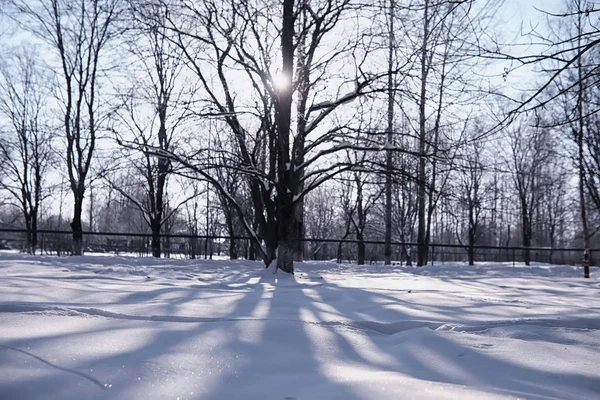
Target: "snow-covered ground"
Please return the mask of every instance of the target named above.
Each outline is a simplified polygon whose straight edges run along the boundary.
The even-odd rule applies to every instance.
[[[540,265],[532,267],[482,263],[474,268],[454,263],[423,268],[339,265],[332,263],[300,263],[295,277],[262,269],[262,264],[244,261],[164,260],[119,257],[42,257],[4,253],[0,255],[0,399],[384,399],[468,398],[600,399],[600,270],[592,269],[592,279],[583,280],[581,268]]]

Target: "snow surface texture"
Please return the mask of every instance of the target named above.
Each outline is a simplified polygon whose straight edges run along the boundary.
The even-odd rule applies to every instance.
[[[340,265],[333,263],[298,263],[295,277],[263,269],[262,264],[245,261],[163,260],[117,257],[39,257],[2,253],[0,257],[0,399],[394,399],[461,398],[600,399],[600,271],[593,269],[592,279],[583,280],[581,268],[540,265],[531,267],[484,263],[471,268],[457,263],[420,268]]]

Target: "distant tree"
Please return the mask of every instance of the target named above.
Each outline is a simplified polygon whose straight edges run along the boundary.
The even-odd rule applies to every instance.
[[[53,133],[47,124],[48,98],[47,76],[36,62],[36,54],[22,50],[17,50],[0,61],[0,114],[6,122],[3,133],[0,137],[0,162],[3,172],[0,176],[0,188],[9,192],[21,211],[26,231],[26,250],[33,254],[37,246],[37,232],[41,206],[43,201],[49,194],[45,182],[53,155],[52,149]]]
[[[490,16],[501,6],[501,1],[477,1],[418,0],[407,6],[409,25],[406,45],[413,49],[414,59],[407,86],[404,90],[407,101],[403,104],[404,113],[414,122],[412,128],[417,144],[417,160],[416,181],[418,185],[416,194],[417,210],[417,247],[416,262],[419,267],[427,264],[436,208],[446,185],[453,152],[464,124],[456,105],[460,103],[463,109],[477,102],[483,94],[478,92],[479,84],[474,73],[484,61],[476,56],[489,28]]]
[[[484,204],[484,196],[485,192],[484,181],[483,143],[479,141],[472,141],[466,140],[458,156],[459,160],[455,163],[457,171],[457,195],[459,204],[463,210],[466,210],[467,216],[466,243],[469,265],[474,265],[475,253],[474,247],[482,234],[482,219]],[[459,235],[459,241],[462,243]]]
[[[8,11],[15,21],[50,47],[58,61],[55,71],[57,77],[56,94],[62,112],[64,136],[66,140],[65,162],[70,185],[74,200],[71,227],[73,234],[73,254],[80,256],[83,252],[83,228],[82,221],[83,203],[97,142],[100,122],[104,116],[100,99],[101,79],[103,72],[101,61],[106,55],[107,45],[118,33],[120,29],[116,23],[120,15],[119,6],[122,2],[114,0],[5,0]]]
[[[102,191],[97,194],[96,205],[94,212],[97,225],[99,231],[125,233],[129,232],[136,233],[147,233],[147,222],[144,217],[137,204],[144,201],[145,197],[143,187],[139,185],[136,178],[135,170],[131,169],[125,169],[113,172],[103,181],[99,181],[105,183]]]
[[[176,145],[175,136],[188,115],[187,105],[193,89],[183,90],[181,50],[173,44],[164,26],[167,16],[166,8],[158,2],[144,2],[143,12],[135,7],[139,5],[132,1],[130,13],[132,27],[127,44],[127,50],[133,62],[126,70],[131,73],[125,93],[120,96],[121,103],[115,111],[116,120],[112,128],[116,133],[118,142],[124,146],[124,162],[132,164],[140,179],[140,184],[144,186],[146,195],[142,201],[132,198],[131,200],[142,213],[151,231],[151,247],[153,257],[161,257],[161,231],[170,215],[166,211],[168,196],[166,189],[172,168],[170,158],[146,152],[148,147],[162,151],[170,151]],[[123,195],[128,196],[127,191],[123,191]],[[116,191],[121,189],[115,185]]]
[[[356,242],[357,240],[357,262],[360,266],[365,263],[366,250],[365,241],[365,234],[373,212],[378,200],[384,192],[379,185],[374,185],[373,174],[365,171],[355,170],[357,171],[346,172],[340,176],[340,181],[343,186],[340,198],[341,206],[348,232],[354,231]],[[369,155],[364,152],[353,153],[349,152],[347,156],[349,159],[348,163],[364,164],[364,159]]]
[[[543,178],[543,170],[550,162],[554,154],[554,141],[548,128],[541,127],[542,123],[539,117],[536,116],[530,119],[523,119],[519,125],[514,125],[508,128],[509,145],[511,150],[509,164],[519,206],[521,222],[522,245],[525,249],[524,260],[527,266],[530,262],[530,252],[528,248],[531,247],[534,234],[534,219],[540,206],[540,200],[546,183]]]
[[[594,142],[597,146],[599,136],[591,123],[600,108],[600,103],[592,101],[599,82],[598,67],[598,55],[600,51],[600,30],[595,22],[599,12],[594,3],[586,0],[566,0],[562,11],[552,11],[547,9],[542,12],[551,24],[545,32],[537,28],[532,30],[528,35],[538,51],[531,51],[526,54],[504,52],[500,51],[498,46],[488,52],[490,57],[499,59],[510,60],[511,66],[506,68],[506,75],[521,67],[536,66],[545,73],[545,77],[540,85],[523,98],[516,99],[512,112],[507,115],[503,122],[509,122],[522,112],[542,109],[561,101],[565,107],[563,115],[553,121],[554,126],[569,127],[570,133],[576,148],[574,157],[579,183],[578,191],[581,228],[583,239],[584,254],[583,259],[585,277],[589,277],[590,241],[595,229],[590,229],[589,209],[588,198],[594,198],[595,188],[600,180],[600,164],[594,161]],[[598,207],[600,203],[593,203]]]
[[[305,204],[306,208],[305,216],[306,220],[306,233],[308,238],[328,240],[340,235],[340,225],[337,216],[337,209],[336,204],[332,199],[331,193],[338,190],[338,186],[330,183],[319,188],[312,192],[307,196]],[[310,259],[321,259],[329,256],[330,243],[317,241],[308,243]]]

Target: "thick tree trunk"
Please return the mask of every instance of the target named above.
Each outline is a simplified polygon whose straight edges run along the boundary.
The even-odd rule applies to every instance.
[[[474,264],[474,246],[471,244],[469,244],[468,249],[468,264],[471,266],[475,265]]]
[[[531,256],[530,252],[531,242],[531,236],[527,228],[524,228],[523,237],[524,256],[523,254],[525,265],[529,266],[531,261],[530,256]]]
[[[264,236],[266,254],[264,260],[266,267],[269,267],[272,262],[276,259],[277,255],[278,242],[278,237],[279,233],[277,228],[277,224],[273,222],[273,223],[269,225],[265,231],[265,238]],[[255,253],[256,249],[254,246],[251,251]],[[252,243],[255,247],[257,245],[252,242]]]
[[[152,232],[151,240],[151,244],[152,256],[156,258],[161,258],[161,226],[160,222],[155,221],[151,221],[151,234]]]
[[[365,263],[366,247],[364,241],[364,236],[361,234],[357,233],[357,264],[360,265],[364,265]]]
[[[412,266],[412,260],[410,252],[410,250],[406,245],[402,245],[401,251],[402,255],[402,257],[405,261],[406,262],[406,266]],[[404,238],[403,241],[404,243]]]
[[[190,246],[190,259],[196,259],[197,245],[197,240],[196,238],[194,238],[189,241]]]
[[[26,211],[24,217],[25,221],[26,235],[26,239],[25,248],[20,250],[22,251],[26,251],[28,253],[33,254],[32,251],[32,234],[31,217]]]
[[[253,240],[249,244],[249,246],[247,258],[249,260],[256,260],[256,245]]]
[[[278,235],[277,268],[289,273],[294,274],[293,262],[294,254],[297,248],[298,232],[298,221],[296,221],[296,212],[292,196],[298,192],[298,184],[294,182],[294,173],[291,169],[290,150],[290,141],[292,94],[293,89],[291,84],[294,66],[294,25],[296,16],[294,12],[294,0],[283,0],[283,24],[281,34],[282,74],[289,80],[290,84],[279,91],[276,110],[277,140],[277,227]]]
[[[229,249],[229,255],[231,260],[234,260],[238,258],[238,254],[237,245],[236,239],[233,237],[230,238]]]
[[[292,274],[294,273],[294,268],[293,264],[294,258],[294,253],[297,248],[298,237],[297,230],[298,225],[296,219],[295,207],[289,194],[280,196],[278,204],[278,235],[277,258],[277,268]]]
[[[72,255],[83,255],[83,232],[82,221],[81,217],[82,215],[83,196],[75,196],[74,209],[74,214],[73,219],[70,225],[71,226],[73,242],[72,245]]]
[[[277,268],[282,270],[285,272],[292,274],[294,273],[293,260],[296,247],[297,240],[293,237],[294,233],[292,229],[288,226],[287,228],[282,226],[282,230],[281,228],[280,231],[285,236],[280,239],[279,244],[277,251]]]

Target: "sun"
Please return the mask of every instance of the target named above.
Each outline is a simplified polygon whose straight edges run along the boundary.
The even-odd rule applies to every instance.
[[[286,75],[278,72],[272,75],[271,81],[273,88],[277,90],[281,90],[289,88],[290,84],[289,79]]]

